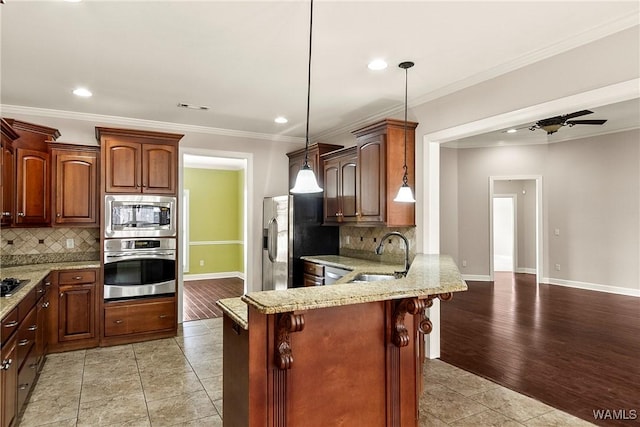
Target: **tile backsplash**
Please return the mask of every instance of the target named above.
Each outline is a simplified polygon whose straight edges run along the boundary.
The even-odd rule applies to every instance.
[[[55,228],[3,228],[0,232],[0,265],[5,267],[38,263],[98,260],[100,255],[99,228]],[[67,242],[73,240],[73,248],[67,248]]]
[[[383,254],[379,256],[375,254],[375,249],[379,244],[382,237],[388,232],[397,231],[403,234],[409,240],[409,256],[411,261],[415,257],[416,251],[415,227],[360,227],[340,226],[340,255],[368,259],[376,261],[400,263],[404,262],[404,243],[399,237],[392,237],[384,243],[384,250]]]

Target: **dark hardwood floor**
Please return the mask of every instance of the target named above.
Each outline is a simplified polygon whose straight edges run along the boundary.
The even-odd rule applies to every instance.
[[[481,376],[598,425],[615,426],[640,425],[640,299],[631,297],[543,284],[536,287],[534,275],[505,273],[497,273],[495,282],[468,282],[469,291],[456,294],[452,301],[441,304],[441,360]],[[594,410],[622,411],[616,415],[636,419],[618,420],[598,420],[594,418]]]
[[[217,300],[225,298],[236,297],[243,295],[244,281],[238,278],[226,278],[222,279],[218,279],[191,281],[184,281],[183,306],[183,321],[189,321],[209,318],[222,317],[222,312],[219,307],[215,304]]]

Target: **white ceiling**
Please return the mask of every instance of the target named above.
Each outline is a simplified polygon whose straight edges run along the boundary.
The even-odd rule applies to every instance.
[[[309,1],[85,1],[81,2],[8,0],[1,7],[1,102],[6,109],[17,106],[177,123],[268,135],[274,138],[304,137],[305,129]],[[640,2],[475,1],[457,2],[407,1],[316,1],[314,6],[313,59],[310,129],[312,137],[373,116],[401,111],[404,97],[404,73],[396,64],[407,59],[417,63],[409,72],[409,103],[414,105],[638,24]],[[389,69],[375,72],[367,69],[368,60],[384,57],[389,63]],[[93,90],[93,98],[75,98],[70,92],[79,85]],[[180,102],[209,106],[209,111],[186,110],[175,107]],[[604,108],[587,118],[613,118],[614,110]],[[289,124],[277,125],[272,121],[278,115],[289,117]],[[518,132],[532,138],[535,132]]]

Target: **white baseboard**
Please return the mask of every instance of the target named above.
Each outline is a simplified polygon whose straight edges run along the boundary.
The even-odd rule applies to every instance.
[[[239,278],[244,280],[244,272],[234,271],[232,272],[219,272],[213,273],[191,274],[184,274],[183,281],[206,280],[212,279],[231,278]]]
[[[488,275],[468,275],[470,274],[464,275],[463,273],[462,278],[462,279],[466,281],[490,281],[490,276]]]
[[[607,285],[584,282],[552,278],[542,278],[542,283],[581,289],[623,295],[636,297],[640,297],[640,289],[633,289]]]
[[[533,268],[519,267],[521,268],[516,268],[516,273],[535,274],[536,274],[536,270],[537,269]]]

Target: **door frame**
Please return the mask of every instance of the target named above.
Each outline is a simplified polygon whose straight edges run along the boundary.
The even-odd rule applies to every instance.
[[[542,175],[510,175],[506,176],[489,176],[489,198],[491,201],[488,206],[490,210],[489,215],[490,259],[490,280],[494,281],[493,250],[493,205],[492,201],[494,196],[494,187],[495,181],[512,180],[531,180],[535,181],[536,190],[536,205],[535,209],[536,219],[536,230],[535,234],[536,252],[536,266],[535,270],[536,279],[536,283],[540,284],[542,279],[544,270],[543,235],[543,208],[542,185]]]
[[[505,194],[496,193],[489,199],[491,200],[490,207],[490,275],[492,282],[493,280],[495,271],[494,234],[494,230],[493,226],[494,222],[494,202],[496,198],[511,199],[513,209],[512,213],[513,217],[513,226],[512,233],[513,231],[512,252],[512,270],[515,274],[517,268],[518,256],[518,221],[517,194],[511,193],[503,193]]]

